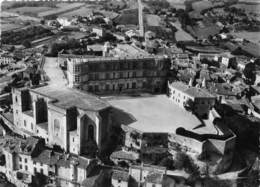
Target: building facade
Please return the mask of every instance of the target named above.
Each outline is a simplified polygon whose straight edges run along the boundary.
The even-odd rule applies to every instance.
[[[122,58],[111,57],[93,58],[81,58],[80,55],[77,59],[74,54],[73,58],[67,58],[67,75],[68,83],[69,87],[73,88],[77,88],[98,94],[142,91],[155,92],[159,93],[166,89],[166,85],[167,75],[170,64],[169,59],[164,57],[148,57],[128,58],[130,57]]]
[[[190,86],[180,82],[173,82],[168,84],[169,88],[169,97],[174,103],[183,108],[188,104],[188,101],[192,101],[193,105],[192,107],[195,113],[200,116],[206,118],[208,118],[209,112],[215,104],[215,102],[216,98],[204,89]]]
[[[69,152],[78,155],[90,155],[97,150],[94,149],[102,147],[102,141],[105,141],[106,132],[109,125],[109,105],[93,96],[87,95],[78,91],[71,91],[66,89],[60,92],[56,91],[52,92],[50,88],[42,87],[41,88],[28,90],[27,88],[13,89],[13,106],[14,124],[16,128],[20,130],[22,135],[27,136],[35,136],[43,138],[48,146],[58,146],[66,152]],[[90,100],[97,104],[99,108],[85,105],[85,100]],[[68,101],[69,96],[73,100]],[[60,93],[64,93],[61,96]]]

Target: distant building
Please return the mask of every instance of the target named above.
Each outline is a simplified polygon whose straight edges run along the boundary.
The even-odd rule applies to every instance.
[[[258,71],[256,72],[256,76],[255,83],[253,84],[258,85],[260,86],[259,83],[260,85],[260,71]]]
[[[129,180],[130,176],[129,176],[128,172],[119,170],[114,170],[112,174],[112,181],[111,179],[112,186],[117,187],[128,187],[129,185]]]
[[[231,55],[226,55],[224,54],[219,57],[220,61],[220,63],[227,67],[235,67],[233,68],[237,67],[236,59],[235,57]]]
[[[97,36],[102,37],[104,37],[106,33],[104,29],[102,28],[98,28],[94,27],[92,30],[93,33],[97,34]]]
[[[0,57],[0,65],[7,65],[12,63],[15,62],[15,61],[12,55],[5,54],[1,54]]]

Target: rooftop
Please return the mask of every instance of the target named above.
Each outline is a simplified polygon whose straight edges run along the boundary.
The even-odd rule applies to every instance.
[[[78,90],[67,88],[65,88],[57,89],[52,86],[44,86],[42,87],[36,88],[31,90],[31,91],[49,98],[52,98],[53,100],[52,104],[58,107],[65,108],[63,109],[68,109],[72,107],[76,107],[83,110],[99,111],[108,107],[109,107],[109,105],[106,101],[102,100],[98,97],[88,93],[83,92]]]
[[[124,171],[114,170],[112,176],[113,179],[124,181],[128,181],[129,177],[129,176],[128,172]]]
[[[12,153],[21,153],[31,155],[35,147],[39,141],[39,139],[32,137],[30,137],[26,139],[24,139],[16,137],[11,137],[7,136],[5,137],[0,139],[0,144],[1,148],[6,150]]]
[[[146,178],[146,181],[150,183],[161,184],[162,184],[163,178],[163,173],[157,172],[149,172],[149,173]]]
[[[147,52],[131,45],[125,44],[117,44],[117,45],[112,51],[111,49],[111,53],[112,53],[114,57],[146,57],[150,56]]]
[[[159,95],[155,96],[144,97],[136,98],[112,99],[108,102],[114,107],[114,112],[116,120],[121,124],[131,127],[142,132],[161,133],[175,133],[177,128],[183,127],[187,130],[190,130],[196,133],[202,134],[207,133],[211,133],[216,134],[217,132],[213,125],[203,125],[201,121],[194,115],[186,111],[175,104],[164,95]]]
[[[210,98],[214,98],[214,96],[210,94],[207,90],[200,88],[195,87],[191,87],[181,82],[173,82],[169,84],[171,85],[170,86],[189,95],[193,97],[202,98],[206,98],[204,97]]]

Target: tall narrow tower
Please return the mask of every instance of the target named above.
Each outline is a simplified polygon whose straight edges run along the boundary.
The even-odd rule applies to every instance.
[[[138,12],[139,24],[139,28],[140,36],[144,37],[144,24],[143,21],[144,23],[143,16],[143,6],[141,0],[138,0]]]

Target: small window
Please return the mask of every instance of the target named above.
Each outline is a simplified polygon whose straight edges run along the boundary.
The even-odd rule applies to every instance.
[[[33,162],[34,166],[36,163],[34,160]]]
[[[24,120],[24,125],[26,128],[27,123],[26,125],[26,120]]]
[[[132,88],[135,89],[136,87],[136,83],[134,81],[132,84]]]
[[[34,168],[34,173],[38,172],[37,171],[37,168],[35,166]]]
[[[20,169],[24,168],[21,166],[23,165],[18,166],[20,167]]]
[[[40,169],[40,173],[43,174],[43,169]]]
[[[28,170],[28,166],[26,164],[25,168],[26,172]]]
[[[25,163],[27,163],[27,158],[25,158]]]
[[[74,142],[74,136],[72,139],[72,142]]]
[[[107,92],[110,88],[109,83],[108,85],[107,83],[105,87],[105,88]]]
[[[31,123],[31,128],[33,131],[33,123]]]
[[[17,96],[15,96],[15,101],[18,102]]]
[[[23,158],[19,157],[19,161],[22,161],[22,159]]]
[[[41,166],[44,166],[42,165],[44,164],[40,163]]]

